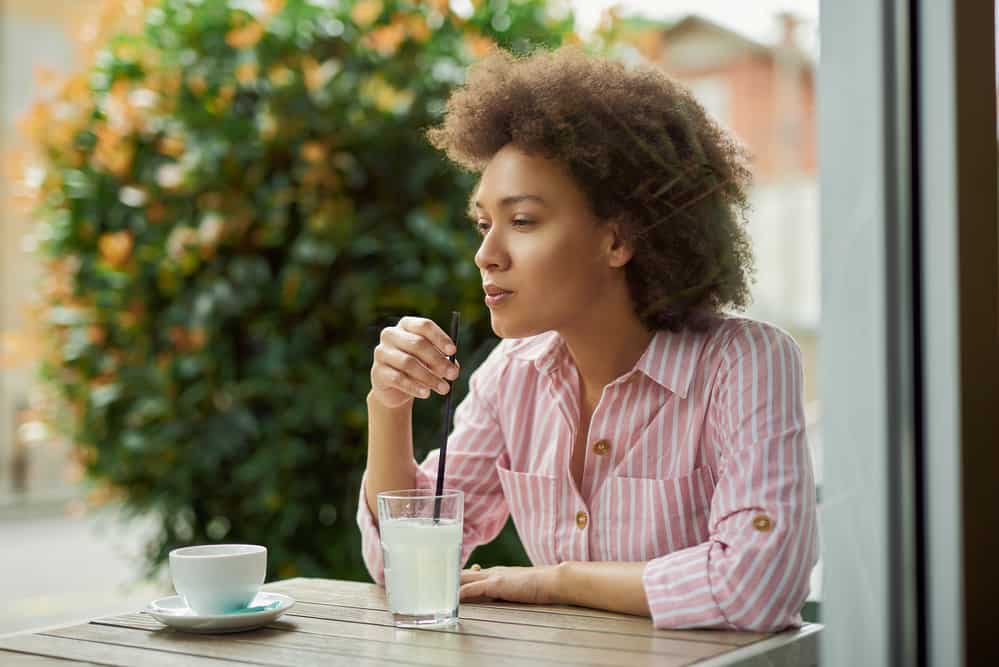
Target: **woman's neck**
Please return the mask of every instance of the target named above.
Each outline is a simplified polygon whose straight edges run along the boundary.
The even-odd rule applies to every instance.
[[[583,398],[594,403],[599,397],[604,387],[632,369],[647,347],[654,334],[641,323],[629,302],[618,308],[612,308],[610,313],[605,309],[592,312],[585,321],[559,332],[566,344],[580,376],[580,388]]]

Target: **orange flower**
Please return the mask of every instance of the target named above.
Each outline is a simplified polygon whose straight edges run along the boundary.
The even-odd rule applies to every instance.
[[[408,109],[412,102],[414,97],[412,92],[398,89],[393,86],[380,75],[375,75],[363,83],[360,88],[361,95],[372,102],[380,111],[386,112],[401,113]]]
[[[301,150],[301,155],[304,160],[311,163],[318,163],[324,160],[326,156],[326,150],[322,143],[315,141],[311,141],[303,143]]]
[[[134,244],[134,239],[132,233],[127,230],[116,232],[102,234],[98,241],[98,248],[101,255],[104,260],[113,267],[120,268],[127,263],[131,256]]]
[[[464,42],[466,47],[474,58],[481,58],[489,54],[489,52],[495,48],[496,44],[492,39],[472,31],[466,31],[464,35]]]
[[[279,13],[284,7],[286,3],[286,0],[265,0],[265,13],[269,16]]]
[[[650,29],[639,32],[635,37],[635,44],[640,53],[648,60],[654,60],[661,55],[663,46],[659,30]]]
[[[271,68],[268,73],[268,78],[273,85],[279,87],[289,85],[294,79],[294,74],[290,68],[282,64],[283,65],[277,65]]]
[[[403,16],[402,20],[405,26],[407,33],[416,41],[420,43],[425,43],[431,38],[431,31],[425,18],[420,14],[409,14]]]
[[[96,167],[102,167],[118,177],[125,177],[131,169],[135,148],[131,141],[127,141],[123,135],[108,125],[103,125],[96,128],[97,143],[92,158]]]
[[[91,325],[87,327],[87,338],[90,343],[98,346],[103,345],[107,338],[107,333],[106,329],[98,325]]]
[[[189,330],[188,335],[188,340],[191,350],[199,350],[203,348],[207,341],[207,335],[204,329],[200,327],[196,327]]]
[[[445,15],[449,13],[449,0],[429,0],[428,4],[432,9],[440,14]]]
[[[203,328],[197,327],[190,329],[185,329],[183,326],[175,325],[168,332],[168,337],[173,345],[178,351],[185,352],[197,351],[203,348],[207,341],[207,335]]]
[[[220,89],[218,95],[218,101],[227,107],[235,97],[236,89],[232,84],[225,84]]]
[[[399,23],[392,23],[394,24],[379,27],[370,32],[364,37],[363,42],[367,47],[377,51],[384,56],[390,56],[394,54],[406,37],[406,29]]]
[[[319,64],[315,59],[310,56],[305,56],[301,61],[305,83],[308,90],[313,93],[325,86],[328,81],[340,71],[341,65],[339,61],[331,59]]]
[[[176,324],[168,330],[168,337],[173,346],[182,350],[187,344],[187,332],[185,328]]]
[[[185,141],[182,136],[174,135],[166,135],[159,141],[159,149],[162,154],[172,157],[177,158],[181,157],[185,150]]]
[[[133,299],[128,306],[126,310],[118,311],[117,316],[118,322],[121,327],[128,329],[136,326],[145,315],[145,306],[141,300],[137,299]]]
[[[48,103],[40,102],[35,102],[31,107],[29,111],[22,116],[17,123],[19,132],[28,136],[36,143],[45,143],[46,131],[51,119],[51,109]]]
[[[258,68],[256,64],[257,63],[247,62],[238,66],[235,72],[236,79],[242,84],[247,85],[256,79],[258,74]]]
[[[354,6],[351,11],[351,17],[357,26],[363,29],[367,28],[376,21],[383,11],[383,3],[379,0],[359,0]]]
[[[207,81],[203,75],[199,73],[193,73],[187,76],[187,83],[189,88],[195,95],[200,96],[204,94],[208,87]]]
[[[230,30],[227,34],[225,39],[227,44],[234,48],[249,48],[255,46],[263,36],[264,32],[264,26],[258,22],[254,21],[244,26]]]

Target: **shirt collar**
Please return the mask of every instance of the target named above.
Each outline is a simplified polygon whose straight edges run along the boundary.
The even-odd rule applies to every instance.
[[[678,332],[663,330],[657,331],[633,369],[624,375],[621,380],[639,371],[664,388],[685,399],[693,379],[701,349],[706,339],[706,334],[685,329]],[[539,336],[529,344],[521,347],[512,353],[514,357],[532,362],[539,373],[550,373],[561,364],[569,363],[569,356],[563,339],[554,331]]]
[[[555,331],[539,335],[522,345],[518,345],[511,352],[512,357],[527,361],[531,361],[539,373],[547,373],[552,371],[563,358],[565,349],[564,341]]]
[[[636,368],[661,386],[682,398],[686,398],[696,370],[701,350],[707,337],[704,333],[684,329],[677,332],[662,330],[656,332],[642,356],[636,364]]]

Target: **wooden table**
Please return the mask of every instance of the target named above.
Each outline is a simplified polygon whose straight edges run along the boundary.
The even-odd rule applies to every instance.
[[[648,619],[573,607],[544,607],[502,603],[461,605],[459,625],[447,630],[396,630],[386,609],[384,589],[372,584],[321,579],[298,578],[267,584],[264,589],[291,595],[297,602],[289,612],[265,628],[229,635],[199,635],[172,631],[142,612],[100,619],[85,624],[0,638],[0,666],[81,664],[203,667],[249,663],[267,665],[309,665],[363,667],[371,665],[416,665],[527,666],[553,664],[618,666],[622,667],[743,664],[808,666],[817,664],[817,636],[822,626],[812,624],[776,635],[722,631],[656,631]]]

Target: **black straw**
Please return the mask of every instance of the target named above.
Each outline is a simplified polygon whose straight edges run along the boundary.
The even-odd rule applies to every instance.
[[[445,403],[443,415],[442,440],[440,450],[433,519],[435,524],[439,523],[441,498],[443,493],[446,458],[447,442],[452,420],[452,405],[453,385],[449,381],[449,390],[445,397]],[[458,311],[452,311],[450,336],[457,353],[460,316]],[[448,357],[453,364],[456,357],[456,353]]]

